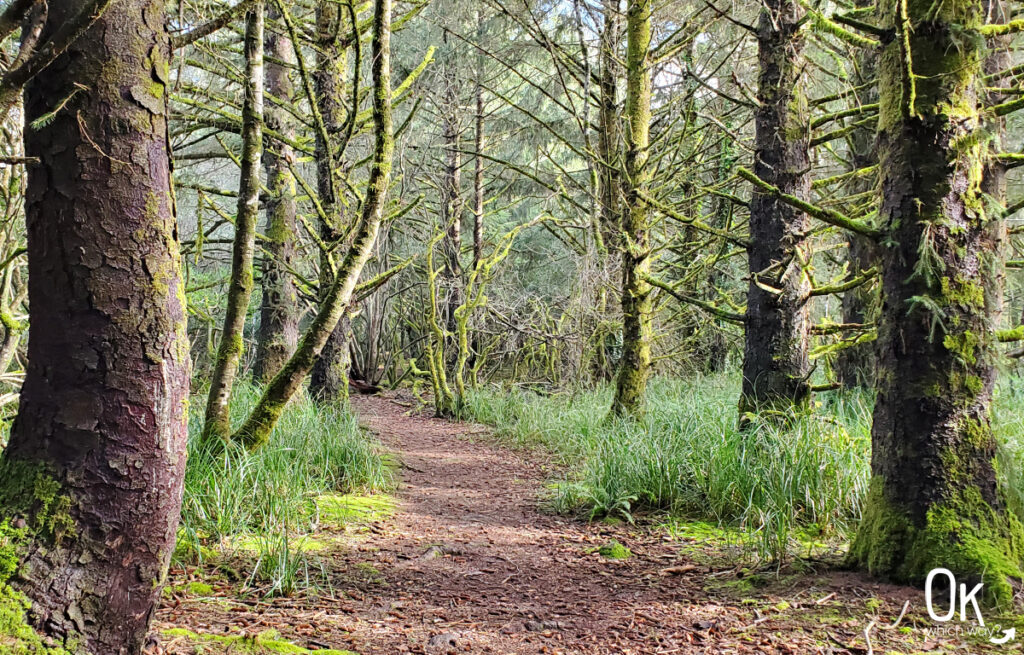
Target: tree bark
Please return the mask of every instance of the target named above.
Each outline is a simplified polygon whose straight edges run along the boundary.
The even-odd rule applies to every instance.
[[[444,85],[443,96],[442,136],[445,153],[445,163],[441,194],[441,223],[447,234],[443,242],[444,264],[443,278],[447,292],[444,305],[443,318],[448,336],[445,341],[446,359],[453,361],[457,347],[453,336],[456,329],[455,311],[463,302],[463,278],[460,257],[462,249],[462,220],[463,204],[461,175],[462,163],[460,138],[461,134],[459,79],[453,63],[457,55],[451,50],[442,79]]]
[[[374,0],[372,60],[373,90],[373,127],[375,138],[372,165],[365,198],[353,239],[314,320],[303,336],[295,353],[267,387],[257,405],[232,438],[251,447],[257,447],[265,442],[288,402],[298,389],[321,353],[328,339],[347,310],[360,275],[370,256],[380,228],[390,176],[394,149],[391,101],[390,46],[391,0]]]
[[[300,314],[297,293],[290,269],[294,265],[296,236],[296,188],[288,163],[296,158],[291,147],[283,143],[275,143],[274,147],[264,153],[266,175],[271,196],[266,199],[266,224],[262,273],[262,301],[253,376],[256,381],[266,383],[277,373],[294,351],[298,338]],[[293,45],[287,36],[268,30],[265,39],[265,49],[270,56],[265,69],[267,93],[287,102],[293,102],[294,92],[287,65],[294,63]],[[266,110],[267,126],[291,139],[295,137],[294,125],[287,111],[271,103]],[[280,13],[273,2],[268,8],[271,19],[279,18]]]
[[[993,240],[994,225],[1003,219],[990,210],[981,190],[984,167],[991,146],[979,111],[984,47],[982,40],[962,37],[982,24],[982,0],[949,5],[936,12],[926,0],[912,0],[905,6],[906,16],[895,13],[899,3],[882,6],[883,25],[893,30],[894,38],[883,47],[880,69],[879,159],[882,175],[880,216],[887,240],[881,263],[883,290],[879,388],[872,429],[872,480],[859,529],[849,555],[851,565],[899,582],[921,583],[932,568],[943,567],[953,571],[962,582],[983,581],[988,602],[1009,607],[1014,592],[1007,577],[1021,577],[1024,537],[1019,521],[1006,510],[994,468],[996,445],[989,422],[995,370],[993,310],[1001,262]]]
[[[243,333],[254,282],[254,251],[260,192],[260,169],[262,153],[264,78],[263,56],[264,2],[257,0],[246,13],[246,27],[244,44],[246,68],[242,122],[243,145],[230,279],[227,294],[225,318],[211,381],[203,429],[203,439],[216,438],[226,439],[231,433],[229,409],[232,391],[244,349]]]
[[[809,402],[810,388],[808,291],[811,283],[805,269],[810,263],[810,245],[804,236],[810,227],[807,215],[760,188],[755,188],[750,203],[750,245],[748,249],[749,285],[747,298],[746,327],[742,390],[739,405],[741,424],[748,414],[799,411]],[[803,11],[795,0],[766,0],[761,10],[758,26],[758,108],[755,115],[754,174],[783,192],[807,199],[810,189],[807,108],[802,79],[804,39],[802,24]]]
[[[651,267],[649,207],[645,198],[652,176],[648,163],[649,152],[652,84],[649,57],[651,38],[651,0],[629,0],[627,12],[627,90],[624,116],[626,148],[625,159],[626,173],[623,192],[627,206],[622,219],[622,280],[623,344],[612,407],[612,414],[637,416],[643,413],[644,398],[651,365],[652,301],[651,286],[645,281]]]
[[[317,131],[315,144],[318,182],[317,192],[327,219],[320,224],[321,238],[326,244],[334,244],[344,235],[343,210],[336,183],[340,154],[330,136],[338,134],[344,121],[345,108],[343,99],[345,74],[347,63],[346,52],[337,37],[345,31],[340,26],[349,22],[343,18],[343,7],[330,0],[324,0],[317,5],[317,32],[319,44],[315,80],[317,99],[326,129],[326,135]],[[348,340],[344,322],[339,322],[327,341],[310,375],[310,394],[322,403],[347,402],[348,382]],[[321,253],[320,282],[323,297],[327,294],[336,274],[332,257],[327,253]]]
[[[8,516],[24,519],[29,533],[18,552],[22,563],[11,583],[32,601],[30,620],[41,634],[93,653],[139,654],[162,587],[177,529],[184,471],[189,364],[186,319],[167,138],[166,103],[170,42],[165,26],[165,3],[154,0],[119,0],[25,90],[25,118],[29,123],[53,111],[56,103],[75,92],[73,101],[44,125],[25,132],[25,154],[39,161],[28,166],[27,199],[30,318],[29,365],[10,442],[0,461],[0,503]],[[51,2],[45,31],[52,33],[92,1]]]
[[[485,190],[484,179],[484,159],[482,155],[485,145],[485,107],[483,78],[486,70],[484,57],[481,52],[476,59],[475,109],[474,122],[474,153],[473,210],[473,242],[471,271],[477,271],[483,260]],[[471,370],[475,368],[482,351],[480,332],[482,321],[481,313],[478,309],[472,319],[473,327],[468,365]],[[478,10],[475,16],[478,24],[478,42],[482,42],[484,33],[483,23]]]
[[[623,164],[621,115],[618,100],[622,68],[619,53],[622,36],[621,0],[602,0],[603,26],[601,34],[599,55],[598,116],[599,125],[597,175],[599,204],[595,236],[598,264],[605,271],[613,270],[618,261],[621,247],[620,233],[622,226],[622,195],[623,191],[621,168]],[[592,343],[595,351],[590,367],[592,379],[602,382],[611,381],[616,371],[617,334],[606,326],[613,325],[608,316],[609,308],[608,287],[601,283],[595,293],[595,316],[598,323]]]
[[[877,355],[875,342],[868,342],[838,351],[835,366],[836,379],[846,388],[873,389],[876,375]],[[869,282],[844,293],[841,300],[842,322],[846,324],[862,324],[877,320],[879,291],[877,283]],[[864,47],[858,53],[852,84],[856,87],[866,86],[863,92],[854,95],[853,99],[859,105],[878,103],[877,70],[878,50]],[[875,241],[864,236],[850,233],[847,251],[848,279],[854,279],[874,265],[878,255]],[[866,127],[854,131],[849,138],[850,170],[854,171],[877,164],[877,158],[874,145],[874,132]],[[851,194],[858,195],[871,192],[877,184],[877,175],[855,176],[849,186]],[[855,7],[866,7],[872,4],[869,0],[856,0]]]
[[[618,52],[621,39],[621,25],[620,0],[603,0],[604,25],[601,37],[599,100],[599,115],[600,131],[598,144],[601,161],[599,165],[600,205],[600,233],[603,242],[600,249],[607,253],[615,250],[618,246],[622,215],[621,203],[622,185],[620,172],[622,164],[621,129],[618,103],[619,83],[621,68]]]

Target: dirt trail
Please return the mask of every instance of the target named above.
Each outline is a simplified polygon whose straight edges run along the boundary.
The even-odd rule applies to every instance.
[[[917,605],[918,594],[839,573],[793,578],[783,588],[730,591],[721,582],[735,578],[733,571],[716,571],[681,554],[682,544],[655,531],[571,520],[540,511],[538,496],[550,474],[538,457],[510,451],[478,438],[485,429],[410,414],[407,403],[376,397],[352,400],[360,418],[402,462],[397,512],[330,558],[339,598],[307,597],[275,600],[216,612],[208,607],[194,615],[184,605],[160,611],[164,624],[225,631],[225,621],[234,629],[257,630],[275,626],[285,637],[308,648],[347,648],[363,655],[401,653],[646,653],[864,653],[863,628],[877,612],[887,622],[909,598]],[[913,649],[899,642],[907,638],[894,630],[877,637],[875,648],[924,650],[926,637],[915,629]],[[626,560],[608,559],[593,551],[615,538],[634,553]]]

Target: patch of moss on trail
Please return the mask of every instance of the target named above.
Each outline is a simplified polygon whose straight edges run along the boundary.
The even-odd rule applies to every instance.
[[[325,650],[310,650],[281,639],[276,630],[268,630],[255,635],[218,635],[197,633],[186,629],[175,628],[163,631],[163,635],[169,640],[186,640],[191,644],[202,647],[204,653],[243,653],[251,655],[271,655],[280,654],[303,655],[315,653],[319,655],[358,655],[350,651],[329,649]],[[208,652],[205,647],[211,647]]]
[[[603,557],[608,559],[621,560],[627,559],[632,556],[631,550],[617,541],[611,541],[610,543],[600,546],[597,552]]]
[[[342,527],[346,524],[353,523],[367,523],[382,520],[393,515],[397,506],[397,502],[392,496],[385,494],[366,495],[344,494],[324,494],[316,500],[321,524],[327,527]]]

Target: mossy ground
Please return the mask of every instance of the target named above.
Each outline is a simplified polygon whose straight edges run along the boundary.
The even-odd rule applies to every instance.
[[[601,546],[597,550],[598,554],[607,559],[620,560],[629,559],[632,555],[631,550],[615,540],[614,540]]]
[[[303,655],[313,653],[320,655],[358,655],[349,651],[335,650],[331,649],[311,650],[281,639],[279,634],[274,630],[267,630],[254,635],[244,634],[219,635],[198,633],[185,629],[176,628],[166,630],[162,633],[167,641],[183,640],[193,646],[193,652],[197,655],[214,655],[232,653],[242,653],[250,655],[269,655],[280,654]]]

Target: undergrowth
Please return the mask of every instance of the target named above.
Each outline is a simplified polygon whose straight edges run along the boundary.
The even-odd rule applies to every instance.
[[[595,518],[616,515],[631,520],[637,511],[663,510],[675,516],[708,521],[741,531],[745,553],[764,561],[782,561],[793,555],[828,549],[845,541],[856,527],[870,475],[870,431],[872,399],[867,393],[830,393],[818,395],[813,413],[781,426],[775,422],[756,422],[744,432],[737,429],[736,409],[740,380],[735,374],[687,379],[654,379],[649,386],[645,421],[607,420],[611,389],[543,396],[523,391],[488,389],[472,392],[464,409],[469,418],[495,427],[498,437],[517,445],[544,448],[560,458],[565,477],[553,484],[552,503],[557,511]],[[1001,456],[1012,503],[1024,508],[1024,451],[1016,437],[1024,432],[1024,413],[1019,402],[1003,402],[1005,395],[1018,392],[1004,387],[999,395],[997,431],[1005,445]]]
[[[265,446],[251,452],[239,447],[212,447],[199,439],[202,417],[196,413],[191,416],[188,460],[176,558],[181,562],[194,562],[220,553],[242,551],[255,553],[256,562],[248,580],[269,582],[269,593],[288,593],[311,577],[305,540],[320,527],[322,497],[335,498],[338,493],[371,493],[388,489],[392,483],[391,466],[375,441],[360,430],[356,418],[342,408],[318,405],[303,395],[291,402]],[[237,387],[232,404],[232,418],[239,423],[258,398],[258,390],[250,386]]]

